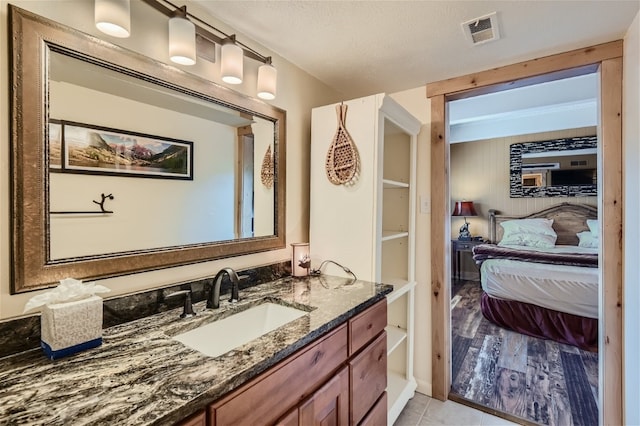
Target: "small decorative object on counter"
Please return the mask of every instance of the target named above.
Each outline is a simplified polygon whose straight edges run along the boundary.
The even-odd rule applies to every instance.
[[[291,267],[292,271],[292,276],[299,277],[308,276],[311,263],[311,259],[309,253],[309,243],[291,243],[292,249],[292,263]]]
[[[87,349],[94,348],[102,344],[103,299],[95,294],[109,292],[109,288],[93,283],[86,283],[70,278],[60,280],[60,285],[51,291],[32,297],[25,306],[25,312],[41,307],[41,346],[46,356],[52,360],[60,358]]]

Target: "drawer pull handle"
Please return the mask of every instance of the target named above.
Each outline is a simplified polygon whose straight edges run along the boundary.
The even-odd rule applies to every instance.
[[[367,326],[367,330],[370,330],[373,326],[372,322],[371,324],[370,322]]]

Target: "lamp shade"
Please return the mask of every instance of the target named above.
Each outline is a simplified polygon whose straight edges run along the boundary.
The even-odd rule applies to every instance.
[[[477,216],[477,213],[475,209],[472,201],[456,201],[452,216],[462,216],[466,217]]]
[[[241,84],[243,80],[243,50],[231,40],[221,46],[221,73],[223,81],[230,84]]]
[[[130,36],[130,0],[95,0],[94,5],[94,16],[96,28],[106,34],[116,37],[125,38]]]
[[[261,65],[258,70],[257,89],[257,96],[263,99],[267,100],[271,100],[275,99],[276,94],[277,80],[277,69],[268,63],[267,64]]]
[[[196,48],[195,25],[186,18],[186,10],[182,13],[178,13],[169,19],[169,53],[171,61],[183,65],[194,65],[196,62]]]

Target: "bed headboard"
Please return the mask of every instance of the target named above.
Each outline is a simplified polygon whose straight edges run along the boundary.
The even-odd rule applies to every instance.
[[[577,233],[588,229],[586,222],[587,219],[598,219],[598,214],[597,207],[589,205],[562,203],[528,215],[516,217],[498,215],[499,212],[495,210],[489,210],[490,220],[489,228],[490,233],[489,238],[492,243],[498,243],[502,237],[503,230],[500,223],[508,220],[530,218],[545,218],[554,220],[553,227],[558,237],[556,243],[559,245],[578,245],[578,240]]]

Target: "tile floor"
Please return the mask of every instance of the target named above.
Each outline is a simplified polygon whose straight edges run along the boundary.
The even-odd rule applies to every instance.
[[[473,426],[496,426],[515,425],[517,424],[472,408],[449,400],[445,402],[440,401],[419,393],[415,393],[415,395],[405,407],[393,426],[423,426],[430,425]]]

